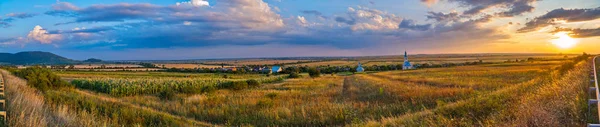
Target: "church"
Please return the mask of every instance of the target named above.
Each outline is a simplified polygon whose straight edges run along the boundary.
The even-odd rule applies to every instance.
[[[404,56],[404,61],[402,69],[404,70],[408,70],[415,69],[412,65],[408,59],[408,56],[406,50]]]
[[[363,68],[361,63],[359,61],[357,68],[356,67],[356,72],[364,72],[364,68]]]

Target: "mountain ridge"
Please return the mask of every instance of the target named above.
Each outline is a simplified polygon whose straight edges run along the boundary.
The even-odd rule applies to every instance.
[[[17,65],[24,65],[43,64],[71,64],[79,62],[79,61],[74,60],[63,57],[49,52],[37,51],[26,51],[24,52],[20,52],[12,54],[10,53],[0,53],[0,63],[12,64]]]

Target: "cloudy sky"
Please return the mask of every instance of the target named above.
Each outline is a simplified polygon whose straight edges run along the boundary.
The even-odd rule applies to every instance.
[[[51,52],[74,59],[99,58],[109,60],[234,58],[247,57],[322,56],[399,55],[406,49],[411,53],[577,53],[583,52],[600,53],[600,1],[594,0],[346,0],[152,0],[0,0],[0,52],[41,51]]]

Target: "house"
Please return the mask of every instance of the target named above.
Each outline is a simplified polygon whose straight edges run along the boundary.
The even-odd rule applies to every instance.
[[[407,53],[405,50],[404,59],[404,63],[402,69],[404,70],[408,70],[415,69],[413,65],[412,67],[412,64],[409,62]]]
[[[260,70],[264,73],[270,74],[271,72],[272,74],[271,68],[265,67]]]
[[[279,66],[273,66],[271,70],[272,73],[278,73],[282,71],[282,68]]]
[[[358,66],[356,70],[356,72],[364,72],[364,68],[362,66],[360,62],[359,61]]]

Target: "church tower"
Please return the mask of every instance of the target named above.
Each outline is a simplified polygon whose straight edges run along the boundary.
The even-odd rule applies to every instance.
[[[407,53],[405,50],[404,59],[404,63],[402,68],[403,70],[407,70],[414,69],[414,68],[410,62],[409,62]]]

